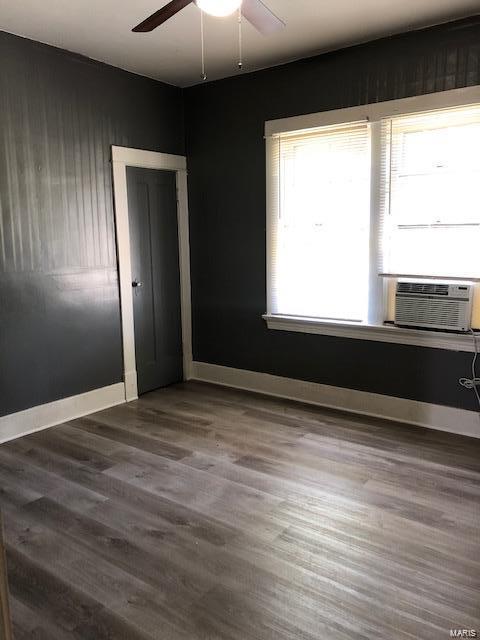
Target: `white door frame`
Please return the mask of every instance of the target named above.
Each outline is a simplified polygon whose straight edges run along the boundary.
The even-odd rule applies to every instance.
[[[127,186],[127,166],[174,171],[176,172],[178,233],[181,298],[181,311],[184,379],[191,378],[192,360],[191,314],[190,256],[189,241],[188,204],[186,158],[182,156],[160,153],[112,145],[113,183],[119,274],[123,353],[125,396],[127,402],[138,398],[135,346],[132,277]]]

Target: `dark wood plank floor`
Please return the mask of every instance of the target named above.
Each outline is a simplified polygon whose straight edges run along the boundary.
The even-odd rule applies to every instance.
[[[289,402],[190,382],[150,394],[136,401],[0,446],[0,505],[4,514],[15,639],[58,640],[192,640],[449,639],[451,628],[480,629],[480,441],[372,419],[357,418]]]

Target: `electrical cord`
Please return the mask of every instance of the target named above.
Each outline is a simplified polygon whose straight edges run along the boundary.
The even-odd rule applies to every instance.
[[[474,345],[474,351],[475,351],[471,367],[472,374],[472,378],[459,378],[459,384],[468,389],[473,389],[476,395],[480,412],[480,377],[477,376],[476,366],[477,360],[479,356],[479,352],[477,340],[477,335],[472,328],[470,331],[473,337]]]

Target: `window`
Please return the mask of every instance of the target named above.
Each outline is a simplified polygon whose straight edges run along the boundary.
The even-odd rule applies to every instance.
[[[384,262],[383,270],[392,274],[468,278],[480,276],[478,252],[480,245],[480,147],[480,106],[474,106],[388,119],[382,122],[382,133],[385,221]]]
[[[391,116],[387,103],[342,111],[357,118],[312,127],[313,116],[286,119],[287,130],[267,131],[268,210],[267,214],[268,256],[268,318],[317,320],[329,324],[355,324],[361,326],[382,326],[391,312],[392,290],[396,277],[478,280],[480,276],[480,155],[480,104],[471,104],[427,111],[415,108],[411,114]],[[290,130],[303,119],[311,126]],[[330,112],[328,119],[335,120],[336,112]]]
[[[370,170],[369,129],[367,123],[361,122],[278,136],[276,141],[275,162],[278,167],[278,212],[273,222],[272,300],[274,313],[321,318],[360,321],[365,320],[367,312],[369,257],[368,252],[370,208]],[[341,295],[346,286],[351,290],[350,296]]]

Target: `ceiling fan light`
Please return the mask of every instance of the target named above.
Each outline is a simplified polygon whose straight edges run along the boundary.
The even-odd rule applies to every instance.
[[[196,0],[196,3],[199,8],[206,13],[216,17],[224,17],[232,14],[239,9],[242,3],[242,0]]]

